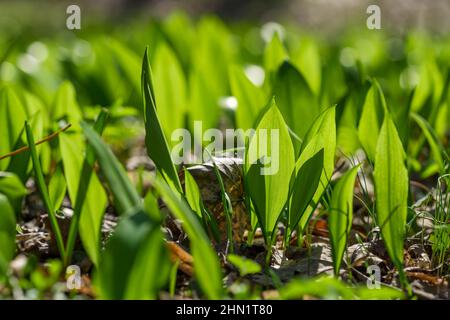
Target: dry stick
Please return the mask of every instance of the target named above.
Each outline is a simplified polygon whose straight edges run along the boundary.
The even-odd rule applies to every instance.
[[[71,127],[70,123],[64,127],[54,132],[48,136],[36,142],[35,145],[36,146],[51,140],[57,136]],[[0,157],[0,161],[6,158],[11,157],[26,151],[29,150],[29,146],[25,146],[18,149]]]

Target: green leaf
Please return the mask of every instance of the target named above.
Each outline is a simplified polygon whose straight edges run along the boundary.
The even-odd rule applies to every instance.
[[[305,78],[309,86],[314,93],[315,96],[319,96],[321,87],[321,62],[320,58],[321,56],[317,45],[312,39],[304,38],[299,39],[299,43],[297,50],[293,52],[292,59],[298,67],[302,74]]]
[[[159,225],[152,217],[161,216],[156,212],[146,213],[143,209],[142,202],[137,193],[117,159],[112,152],[102,141],[100,137],[93,129],[82,121],[81,125],[88,141],[96,155],[103,174],[114,196],[116,204],[123,217],[116,229],[101,257],[95,280],[101,297],[107,299],[145,299],[157,297],[158,290],[165,281],[166,257],[162,248],[162,236]],[[157,210],[157,206],[149,205],[145,207],[150,210]],[[159,268],[157,272],[153,272]]]
[[[264,61],[264,66],[268,75],[266,79],[270,80],[271,74],[275,73],[283,62],[288,59],[288,55],[286,50],[283,45],[277,32],[275,32],[272,37],[271,41],[267,45],[264,51],[263,59]]]
[[[249,194],[252,200],[259,222],[264,234],[266,241],[269,239],[275,227],[279,217],[286,204],[289,191],[289,182],[295,166],[294,150],[287,126],[282,115],[278,109],[273,98],[266,111],[261,119],[251,140],[247,151],[246,160],[248,166],[246,169],[246,176]]]
[[[166,248],[163,239],[163,235],[159,228],[153,228],[140,246],[132,268],[129,274],[129,278],[127,282],[125,297],[127,299],[144,299],[146,300],[158,298],[159,291],[166,282],[168,278],[170,267]],[[118,255],[117,259],[121,259]]]
[[[356,166],[345,173],[339,180],[333,190],[330,204],[328,222],[330,234],[330,239],[332,250],[333,262],[335,275],[338,276],[345,249],[347,244],[347,240],[351,229],[353,216],[353,195],[355,180],[360,166]]]
[[[19,178],[14,173],[6,172],[0,172],[0,192],[7,197],[9,202],[17,213],[20,212],[23,197],[27,194],[27,190]]]
[[[227,257],[228,261],[232,263],[238,269],[241,276],[244,276],[249,274],[253,274],[261,272],[261,266],[257,263],[250,259],[233,254],[229,254]]]
[[[125,215],[135,211],[136,207],[142,206],[142,201],[123,168],[108,146],[103,142],[98,134],[95,130],[82,121],[81,126],[88,142],[92,147],[98,160],[102,172],[109,186],[114,197],[114,200],[120,214]]]
[[[155,224],[148,214],[144,213],[142,208],[137,208],[131,212],[120,221],[114,233],[109,240],[106,248],[102,256],[99,267],[94,279],[99,294],[102,299],[153,299],[157,297],[158,290],[163,279],[164,269],[167,268],[166,258],[163,249],[162,235],[158,224]]]
[[[52,175],[49,184],[49,193],[50,199],[53,204],[55,208],[55,210],[59,210],[61,206],[65,196],[67,187],[64,175],[60,165],[58,165],[55,171]]]
[[[143,60],[142,71],[142,90],[144,105],[144,115],[146,134],[145,140],[148,154],[149,156],[154,162],[158,170],[169,185],[181,193],[182,191],[181,184],[179,180],[177,172],[171,158],[169,148],[158,117],[155,96],[153,87],[151,70],[148,58],[148,50],[146,49]]]
[[[76,174],[76,170],[80,170],[78,182],[76,179],[70,181],[69,189],[69,195],[72,201],[73,213],[66,245],[66,257],[65,266],[71,262],[72,254],[77,234],[79,233],[86,251],[96,267],[98,265],[100,244],[101,240],[101,231],[100,231],[107,200],[106,194],[96,175],[92,179],[93,168],[95,160],[95,154],[91,146],[87,144],[84,158],[79,159],[73,163],[69,163],[67,157],[69,155],[66,148],[66,156],[62,156],[64,165],[70,168],[71,175]],[[102,109],[95,121],[94,128],[97,133],[101,134],[104,128],[108,116],[108,112]],[[62,154],[64,149],[61,145],[60,149]],[[90,190],[95,187],[95,190]]]
[[[184,169],[185,179],[185,191],[186,199],[189,205],[194,212],[201,218],[202,216],[202,201],[200,191],[198,186],[195,180],[187,169]]]
[[[318,187],[308,208],[302,216],[299,224],[301,229],[304,230],[317,204],[322,196],[330,181],[333,173],[336,148],[336,124],[335,117],[336,107],[334,106],[329,108],[320,114],[318,118],[316,119],[306,135],[301,150],[301,158],[302,154],[313,140],[315,140],[316,151],[323,147],[324,153],[323,170]],[[315,138],[318,134],[321,138]],[[299,166],[296,166],[296,170],[298,170]],[[316,142],[320,142],[318,146]]]
[[[79,234],[85,249],[93,263],[97,266],[99,261],[101,236],[101,227],[103,216],[107,203],[107,196],[97,176],[94,173],[90,178],[89,182],[81,187],[86,189],[86,194],[80,210],[79,223]],[[81,178],[88,175],[83,170],[83,165],[84,159],[82,150],[86,149],[85,145],[82,143],[81,136],[68,133],[62,133],[59,137],[61,154],[67,186],[69,196],[74,207],[78,196]]]
[[[29,146],[35,175],[36,184],[37,184],[49,218],[52,229],[57,245],[60,255],[63,260],[65,259],[65,251],[64,244],[60,228],[56,218],[56,214],[52,203],[48,193],[47,184],[46,186],[40,163],[37,155],[35,143],[32,131],[30,126],[26,120],[25,123],[25,129],[27,137],[28,145]]]
[[[388,252],[396,267],[401,271],[403,267],[403,243],[405,236],[405,229],[407,214],[407,204],[409,183],[408,182],[408,173],[404,163],[405,161],[405,154],[395,126],[388,113],[386,115],[378,138],[377,149],[375,159],[375,167],[374,174],[376,201],[376,211],[377,223],[380,228]]]
[[[16,245],[15,246],[16,228],[16,218],[13,209],[6,196],[0,193],[0,281],[5,274],[8,268],[9,264],[15,253]]]
[[[15,148],[18,143],[23,131],[23,124],[27,117],[26,111],[17,91],[9,86],[3,86],[0,90],[0,155],[3,155],[15,150]],[[6,170],[11,159],[7,158],[0,161],[0,171]]]
[[[294,230],[299,222],[301,217],[307,208],[312,199],[319,184],[323,169],[323,159],[324,153],[322,148],[307,159],[300,158],[300,168],[298,171],[293,184],[290,197],[289,220],[289,227],[290,231]]]
[[[444,162],[441,154],[445,154],[445,149],[441,145],[439,139],[438,139],[434,130],[428,122],[422,117],[416,113],[412,113],[411,116],[414,121],[415,121],[422,131],[429,145],[431,153],[433,159],[437,165],[437,168],[441,173],[444,169]]]
[[[252,128],[260,112],[264,107],[267,101],[266,96],[262,88],[256,87],[247,77],[241,67],[234,65],[230,67],[229,72],[231,91],[238,101],[238,106],[236,110],[236,115],[237,127],[246,130]]]
[[[185,113],[187,101],[186,88],[186,81],[181,66],[172,50],[166,44],[162,43],[157,46],[154,59],[154,71],[153,75],[156,100],[158,104],[158,113],[166,138],[170,138],[175,129],[184,128]]]
[[[367,93],[363,107],[358,129],[359,139],[370,161],[374,161],[380,127],[384,112],[387,110],[386,104],[383,93],[377,81],[375,80]]]
[[[55,121],[66,118],[69,123],[77,124],[81,119],[81,113],[80,108],[77,102],[76,97],[75,89],[72,84],[68,81],[64,81],[60,86],[57,91],[52,105],[49,111],[51,119]]]
[[[211,243],[200,223],[198,218],[195,213],[191,210],[186,202],[179,193],[170,189],[168,185],[159,179],[154,179],[153,182],[155,188],[160,195],[172,214],[182,221],[184,229],[188,235],[191,242],[191,248],[194,259],[194,268],[196,277],[203,291],[209,299],[219,299],[223,296],[222,277],[220,266],[216,253],[211,246]]]
[[[274,92],[277,104],[287,123],[290,129],[292,129],[299,139],[302,140],[314,121],[318,116],[320,112],[317,100],[303,76],[298,71],[290,62],[285,61],[277,71]],[[298,154],[301,142],[295,139],[294,147],[296,148],[296,154]]]

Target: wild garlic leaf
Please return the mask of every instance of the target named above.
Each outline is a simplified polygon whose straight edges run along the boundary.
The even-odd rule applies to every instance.
[[[352,226],[353,214],[353,197],[355,180],[360,166],[355,166],[344,174],[338,181],[333,190],[330,205],[328,219],[328,223],[330,235],[330,240],[332,249],[333,261],[335,275],[338,276],[343,257],[346,247],[349,234]]]
[[[363,106],[358,128],[358,133],[359,139],[370,161],[374,162],[376,150],[378,137],[384,113],[387,109],[384,96],[380,86],[376,80],[374,80],[372,85],[368,91]]]
[[[322,112],[314,122],[305,137],[302,146],[300,156],[301,158],[303,153],[311,142],[318,134],[320,137],[316,142],[322,141],[324,152],[323,169],[319,184],[310,204],[305,212],[302,216],[299,225],[302,231],[305,228],[317,204],[320,200],[331,179],[333,173],[336,149],[336,122],[335,118],[336,108],[337,107],[333,106]],[[320,144],[315,148],[320,147]]]
[[[266,240],[270,238],[280,215],[284,208],[288,199],[289,189],[289,182],[295,166],[294,150],[287,126],[280,111],[277,106],[273,98],[257,126],[255,133],[250,142],[247,152],[247,160],[246,176],[248,188],[253,204]]]
[[[376,203],[376,211],[377,223],[381,230],[382,237],[386,245],[387,250],[393,262],[398,269],[403,269],[403,243],[405,236],[405,230],[407,214],[407,204],[409,185],[408,174],[405,164],[405,154],[395,126],[389,114],[385,114],[385,119],[381,128],[378,140],[375,161],[375,168],[374,172]]]
[[[13,209],[6,196],[0,193],[0,281],[5,274],[8,269],[10,260],[13,258],[16,250],[15,237],[16,239],[16,217]]]
[[[298,139],[293,139],[296,152],[298,154],[301,142],[314,121],[318,116],[320,112],[317,100],[315,96],[302,74],[288,61],[284,61],[281,65],[276,74],[276,79],[274,87],[274,93],[277,105],[290,129],[294,131]]]
[[[148,155],[154,162],[158,170],[170,186],[181,193],[182,189],[177,172],[171,158],[169,149],[157,111],[157,107],[152,79],[152,75],[148,57],[148,49],[146,49],[143,60],[142,71],[142,90],[144,105],[144,117],[146,134],[145,139]]]

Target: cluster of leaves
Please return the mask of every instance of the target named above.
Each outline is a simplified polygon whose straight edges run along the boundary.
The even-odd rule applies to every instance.
[[[16,219],[21,219],[22,198],[27,194],[26,183],[32,176],[41,195],[63,263],[69,266],[77,235],[95,268],[94,282],[99,298],[156,298],[161,288],[167,287],[171,272],[161,227],[165,217],[158,205],[159,197],[175,217],[181,221],[190,241],[196,279],[205,297],[220,298],[225,296],[219,259],[211,244],[207,227],[214,222],[203,203],[196,180],[185,170],[185,187],[180,183],[177,166],[171,160],[171,132],[183,126],[193,131],[194,121],[201,121],[204,129],[216,127],[225,118],[234,128],[255,128],[255,135],[246,142],[243,175],[246,207],[253,232],[259,227],[263,232],[269,262],[279,222],[285,225],[285,245],[289,245],[293,231],[300,239],[317,207],[327,212],[335,274],[339,274],[352,224],[355,181],[361,180],[360,165],[353,166],[337,180],[332,180],[336,158],[343,155],[350,157],[362,148],[376,189],[366,205],[380,231],[388,252],[405,289],[408,285],[403,270],[403,246],[407,231],[408,207],[413,199],[409,180],[413,174],[425,179],[448,174],[449,149],[448,138],[450,118],[449,69],[450,41],[433,42],[437,52],[429,52],[431,38],[413,32],[404,39],[397,60],[385,56],[385,34],[369,35],[370,41],[361,41],[365,35],[346,35],[345,46],[329,45],[295,30],[285,39],[275,30],[264,44],[263,40],[251,51],[243,36],[238,44],[226,26],[214,17],[203,18],[195,24],[183,14],[176,14],[137,33],[130,43],[120,41],[120,32],[114,39],[87,33],[86,40],[76,40],[59,66],[53,56],[55,43],[49,42],[48,57],[35,73],[21,72],[0,87],[0,156],[22,148],[29,149],[0,160],[0,280],[7,274],[9,263],[15,254]],[[153,189],[143,197],[128,177],[120,161],[101,137],[104,128],[106,138],[111,142],[127,133],[122,120],[132,117],[144,119],[146,151],[155,164],[158,173],[152,180]],[[121,220],[103,250],[101,241],[101,224],[108,203],[112,203]],[[68,236],[64,239],[56,217],[67,195],[74,211]],[[229,242],[233,239],[231,224],[233,207],[215,166],[227,220]],[[230,255],[229,260],[240,269],[242,275],[260,271],[257,267],[237,256]],[[308,283],[302,286],[294,282],[281,293],[288,298],[309,290]],[[64,81],[54,95],[50,88],[58,74],[71,77],[74,84]],[[268,165],[267,159],[280,159],[275,174],[262,174]],[[341,288],[342,296],[355,297],[332,280],[325,280],[324,288]],[[237,109],[222,107],[219,102],[231,95],[237,102]],[[36,147],[35,137],[44,137],[58,131],[57,138]],[[274,129],[279,131],[275,145],[270,134],[263,142],[256,139]],[[145,52],[142,65],[139,55],[150,34],[152,44]],[[107,106],[109,111],[98,111],[100,107],[78,106],[77,98],[86,104]],[[41,78],[55,69],[52,79]],[[244,65],[243,61],[250,61],[261,65]],[[93,127],[85,121],[95,118]],[[361,289],[360,297],[369,294]],[[96,162],[101,171],[94,170]]]

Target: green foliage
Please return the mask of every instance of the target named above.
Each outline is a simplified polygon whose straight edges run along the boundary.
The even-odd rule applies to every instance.
[[[0,172],[0,193],[6,196],[9,202],[12,206],[15,212],[19,212],[21,208],[22,198],[27,194],[27,190],[18,177],[14,174],[10,172]]]
[[[217,299],[221,298],[223,294],[222,281],[222,277],[219,263],[216,254],[211,246],[210,241],[199,221],[197,216],[190,208],[182,196],[170,188],[167,184],[160,180],[156,179],[153,181],[156,189],[174,216],[183,221],[183,226],[191,241],[191,248],[194,259],[194,268],[196,277],[201,287],[208,298],[213,299]]]
[[[245,177],[248,181],[248,189],[252,202],[266,241],[269,244],[273,232],[279,217],[284,209],[288,199],[290,179],[295,166],[294,150],[287,126],[274,100],[272,100],[256,128],[255,134],[251,140],[247,150],[246,159]]]
[[[148,58],[148,48],[144,55],[142,69],[142,90],[144,105],[144,115],[146,134],[145,140],[149,157],[153,160],[162,176],[170,186],[182,193],[181,186],[176,169],[171,159],[167,141],[164,135],[161,123],[158,116],[150,66]]]
[[[364,103],[358,129],[358,133],[359,139],[370,161],[374,162],[379,132],[384,113],[388,111],[387,110],[385,99],[380,86],[376,80],[374,80],[372,85],[368,91]]]
[[[4,155],[13,150],[20,144],[20,140],[23,129],[24,122],[27,118],[27,114],[24,106],[17,92],[17,90],[10,86],[3,86],[0,90],[0,155]],[[6,170],[11,159],[5,159],[0,161],[0,171]]]
[[[300,167],[296,175],[292,188],[290,196],[289,219],[288,225],[290,230],[291,231],[295,229],[299,222],[301,217],[307,208],[311,201],[319,184],[323,168],[323,148],[311,155],[308,148],[307,148],[297,162]],[[307,159],[303,156],[305,155],[312,156]],[[316,146],[315,142],[312,146]]]
[[[277,104],[290,129],[294,132],[297,138],[293,141],[297,155],[299,151],[300,143],[304,138],[308,130],[319,115],[320,111],[317,100],[305,79],[299,71],[289,62],[285,60],[277,71],[274,88],[274,92]]]
[[[305,161],[323,147],[323,168],[319,183],[311,202],[301,218],[299,225],[300,230],[304,230],[317,204],[321,198],[330,181],[334,169],[334,165],[336,149],[336,124],[335,117],[336,107],[331,107],[321,113],[308,131],[304,139],[300,153],[300,159],[304,157]],[[303,163],[302,161],[298,161],[296,165],[296,172],[300,168],[299,164]]]
[[[13,258],[15,251],[16,220],[16,218],[13,209],[6,196],[0,193],[0,283],[8,268],[9,261]]]
[[[403,299],[404,295],[402,291],[388,287],[381,287],[380,289],[374,290],[368,288],[364,286],[356,287],[349,287],[344,283],[332,277],[318,277],[320,278],[306,279],[305,280],[299,279],[293,280],[286,285],[281,291],[280,294],[282,299],[299,299],[308,296],[312,296],[324,299],[338,299],[353,300],[357,299],[365,300],[382,299],[380,300],[391,299]]]
[[[100,259],[98,270],[95,280],[101,297],[108,299],[135,299],[156,298],[158,290],[165,282],[168,270],[161,232],[159,228],[159,224],[150,217],[160,215],[156,213],[146,214],[143,208],[142,202],[118,161],[111,151],[101,140],[98,134],[86,124],[82,123],[84,133],[89,143],[92,147],[99,162],[103,174],[106,179],[115,199],[117,207],[121,209],[121,214],[125,216],[120,222],[116,229]]]
[[[340,266],[343,258],[352,224],[353,216],[353,196],[355,180],[360,166],[356,166],[344,174],[340,179],[334,188],[330,204],[328,221],[333,258],[334,270],[336,276],[339,275]]]
[[[241,276],[246,276],[244,275],[259,273],[261,270],[261,266],[257,263],[250,259],[245,258],[237,255],[231,254],[230,253],[227,257],[228,261],[232,263],[238,269]]]
[[[60,228],[56,217],[56,213],[50,198],[41,167],[37,154],[33,134],[30,125],[25,121],[25,129],[27,137],[28,145],[30,149],[33,166],[36,180],[43,201],[49,217],[52,229],[53,235],[55,237],[58,249],[62,259],[65,260],[65,251],[64,244]]]
[[[395,126],[389,114],[386,114],[378,139],[377,148],[375,159],[375,169],[374,174],[376,198],[376,211],[377,223],[380,228],[388,253],[401,275],[403,271],[403,245],[405,237],[405,230],[407,214],[407,205],[409,185],[408,173],[404,163],[405,161],[405,154]]]
[[[107,203],[107,196],[97,176],[92,174],[95,157],[91,146],[85,147],[77,134],[73,136],[62,134],[59,136],[60,142],[60,148],[68,192],[73,206],[74,211],[68,236],[67,245],[66,265],[70,263],[72,251],[75,243],[76,234],[78,230],[84,247],[95,266],[98,266],[99,261],[101,238],[101,225],[105,208]],[[101,134],[106,120],[106,113],[102,111],[99,116],[95,125],[96,131]],[[75,151],[86,149],[86,155],[83,160],[83,155]]]
[[[263,108],[267,101],[266,96],[262,88],[255,86],[248,78],[242,68],[236,65],[231,65],[229,72],[230,84],[232,93],[236,98],[238,102],[238,107],[236,111],[236,117],[237,127],[246,130],[252,128],[256,119]]]
[[[158,107],[158,116],[163,127],[166,139],[170,139],[173,131],[184,127],[185,113],[187,98],[186,81],[181,66],[172,50],[166,44],[162,44],[157,47],[153,61],[154,69],[153,77],[155,92],[155,97]]]

